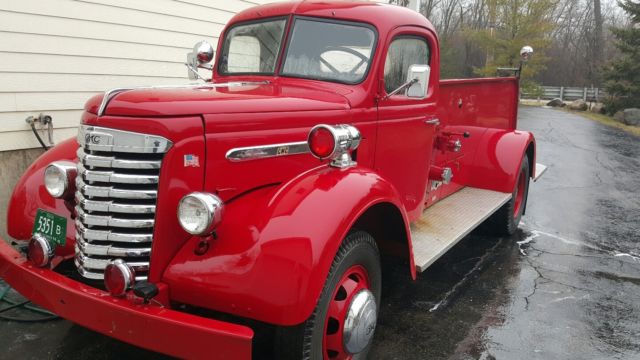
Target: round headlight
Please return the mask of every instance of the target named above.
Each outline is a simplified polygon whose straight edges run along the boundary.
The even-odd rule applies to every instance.
[[[223,207],[223,203],[221,199],[215,195],[207,193],[195,192],[184,196],[180,201],[178,209],[178,217],[180,224],[184,230],[193,235],[210,235],[222,219]]]
[[[68,196],[73,193],[73,188],[77,171],[74,163],[62,161],[54,162],[47,166],[44,175],[44,183],[47,190],[52,197],[57,198],[63,198]]]

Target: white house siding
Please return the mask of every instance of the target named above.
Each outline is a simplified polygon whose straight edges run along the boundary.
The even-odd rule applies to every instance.
[[[54,142],[74,136],[84,103],[88,98],[109,88],[130,85],[187,83],[185,63],[187,53],[196,42],[204,39],[215,45],[225,23],[236,13],[251,6],[272,1],[266,0],[0,0],[0,152],[40,147],[25,120],[27,116],[42,113],[53,116]]]
[[[194,43],[204,39],[216,45],[223,26],[234,14],[249,7],[279,0],[0,0],[0,237],[7,239],[5,223],[8,200],[16,183],[23,172],[43,151],[25,121],[26,117],[42,113],[53,117],[54,143],[75,136],[84,104],[93,95],[115,86],[187,83],[187,72],[183,64]]]
[[[84,104],[89,97],[110,88],[129,85],[144,85],[188,82],[185,62],[187,54],[196,42],[205,39],[216,45],[218,35],[227,21],[240,10],[272,0],[0,0],[0,237],[9,240],[5,225],[7,205],[14,186],[23,172],[43,151],[24,119],[42,113],[53,116],[55,142],[75,136]]]

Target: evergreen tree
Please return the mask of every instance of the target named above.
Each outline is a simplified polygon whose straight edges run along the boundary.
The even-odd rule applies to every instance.
[[[619,110],[634,107],[640,107],[640,2],[635,2],[631,0],[625,0],[619,4],[631,18],[631,24],[625,28],[613,28],[611,29],[617,39],[616,46],[621,52],[621,56],[609,63],[604,73],[605,83],[605,88],[609,96],[605,101],[606,108],[608,113],[612,114]]]

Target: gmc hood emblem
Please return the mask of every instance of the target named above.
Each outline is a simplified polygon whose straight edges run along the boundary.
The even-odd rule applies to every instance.
[[[100,139],[99,136],[93,136],[89,133],[88,133],[86,134],[85,135],[85,143],[90,144],[88,143],[98,144],[100,143]]]
[[[113,145],[113,136],[107,133],[95,131],[86,131],[80,139],[84,140],[84,144],[88,146],[94,145],[97,146],[102,146],[100,147],[106,146]]]

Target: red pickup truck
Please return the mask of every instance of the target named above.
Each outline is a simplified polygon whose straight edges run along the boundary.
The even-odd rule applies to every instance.
[[[8,231],[16,246],[0,240],[0,276],[27,298],[69,320],[122,341],[182,358],[250,358],[256,326],[272,331],[278,358],[331,359],[364,358],[371,345],[381,298],[381,257],[404,257],[410,265],[406,274],[414,278],[483,221],[498,234],[513,234],[525,210],[529,183],[545,169],[535,161],[535,142],[532,133],[516,130],[519,88],[518,76],[480,79],[440,80],[440,46],[433,25],[418,13],[399,7],[368,2],[306,1],[262,5],[236,14],[223,31],[212,66],[213,47],[199,42],[186,65],[194,78],[198,67],[212,70],[212,80],[186,85],[113,89],[87,101],[77,139],[71,139],[46,152],[28,169],[15,188],[8,210]]]

